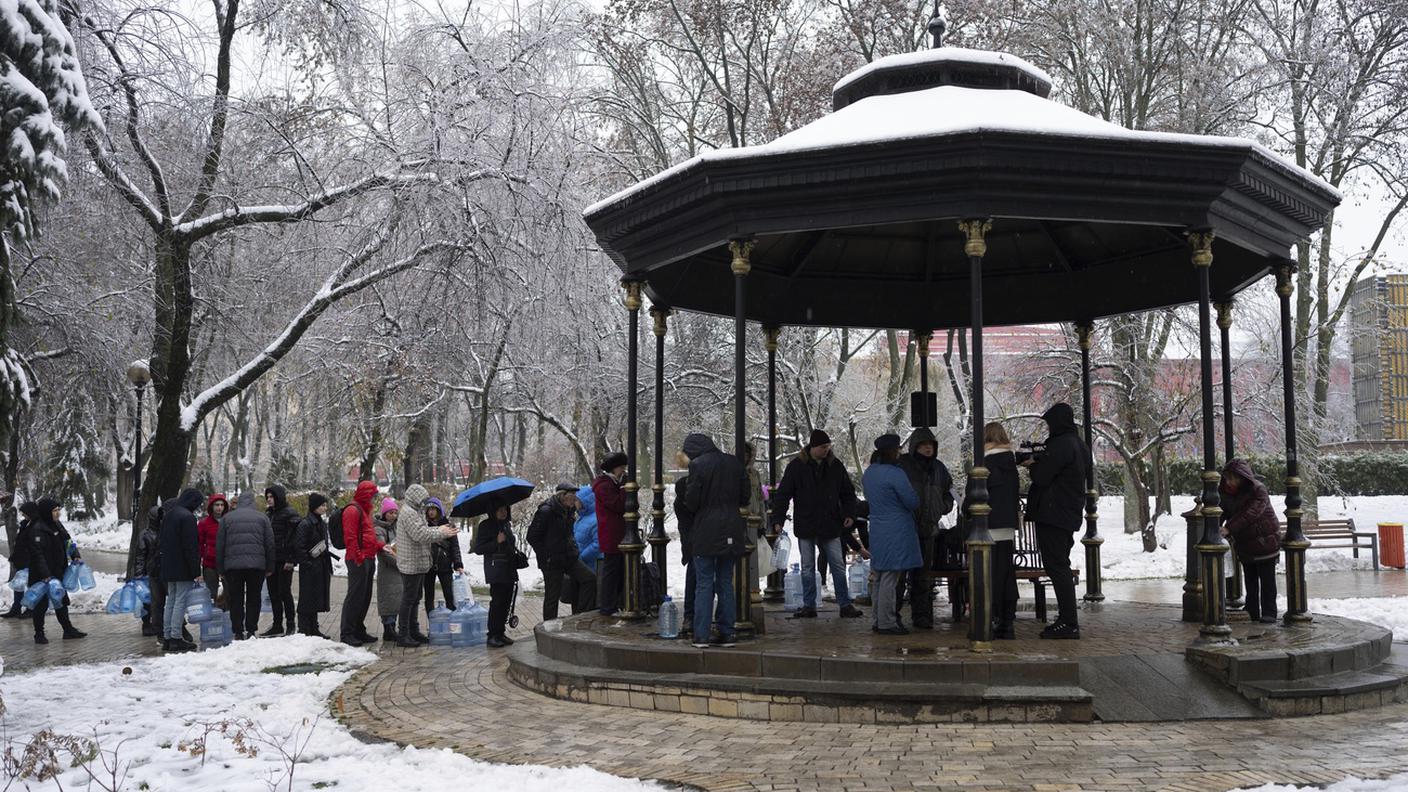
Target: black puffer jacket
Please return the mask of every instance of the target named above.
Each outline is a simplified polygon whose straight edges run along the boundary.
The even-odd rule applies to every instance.
[[[1020,487],[1018,472],[1014,453],[1010,447],[998,447],[986,451],[984,463],[990,474],[987,483],[990,510],[988,525],[989,530],[1017,529],[1021,527],[1021,517],[1019,505]]]
[[[899,463],[920,499],[920,507],[916,514],[916,527],[921,538],[932,538],[937,532],[940,520],[952,510],[955,503],[953,492],[953,479],[948,469],[937,457],[937,440],[928,428],[919,428],[911,435],[908,452],[900,458]],[[935,457],[926,457],[916,451],[919,446],[926,443],[931,444],[935,447]]]
[[[1042,417],[1050,429],[1045,451],[1030,468],[1031,486],[1029,493],[1028,513],[1035,522],[1074,531],[1081,527],[1084,509],[1089,450],[1077,431],[1072,408],[1063,402],[1052,406]]]
[[[484,556],[485,581],[491,585],[511,585],[519,580],[515,561],[516,541],[512,530],[511,517],[507,520],[501,521],[491,517],[484,520],[477,527],[471,552]],[[506,539],[499,543],[497,536],[501,531]]]
[[[554,494],[538,507],[526,535],[526,540],[536,553],[539,570],[565,570],[571,568],[578,558],[579,553],[574,536],[575,510],[562,504],[559,494]]]
[[[200,562],[197,523],[195,512],[205,500],[204,496],[195,488],[188,488],[182,492],[178,498],[163,505],[163,515],[159,536],[161,580],[166,583],[192,581],[202,578],[202,567]]]
[[[789,503],[793,505],[793,534],[800,539],[827,541],[841,537],[846,532],[844,521],[855,516],[857,500],[853,483],[843,464],[830,453],[820,461],[810,458],[810,447],[804,447],[798,457],[788,463],[782,478],[772,496],[772,523],[781,527],[786,521]]]
[[[682,559],[682,564],[687,566],[691,563],[693,556],[692,546],[694,513],[690,510],[687,500],[687,495],[689,476],[685,475],[675,481],[675,494],[673,507],[677,518],[677,525],[681,541]]]
[[[737,456],[722,453],[707,436],[695,433],[686,437],[682,448],[690,460],[686,496],[687,506],[694,516],[691,532],[691,554],[697,556],[736,556],[746,553],[746,521],[740,509],[748,506],[750,498],[749,482],[743,465]]]
[[[294,508],[288,504],[286,489],[277,483],[266,488],[266,506],[274,540],[275,560],[278,565],[295,562],[293,544],[295,531],[302,518]]]
[[[38,517],[31,523],[29,535],[28,565],[31,582],[38,582],[52,577],[61,579],[68,565],[69,557],[78,558],[76,549],[71,549],[71,538],[64,525],[52,516],[53,509],[59,506],[58,502],[49,498],[43,498],[37,503]]]
[[[134,574],[138,577],[147,576],[150,584],[159,584],[161,580],[161,565],[160,527],[162,523],[164,512],[163,506],[159,504],[152,506],[148,513],[148,520],[139,538],[137,556],[134,566]]]
[[[30,547],[32,526],[39,520],[39,513],[37,504],[31,501],[26,501],[19,506],[19,511],[24,519],[20,522],[10,556],[11,572],[12,577],[18,570],[29,567],[28,555]]]
[[[257,510],[253,494],[247,490],[239,496],[233,509],[222,518],[221,529],[217,538],[216,556],[217,566],[221,573],[231,570],[262,570],[267,573],[275,570],[276,556],[274,536],[269,518]]]

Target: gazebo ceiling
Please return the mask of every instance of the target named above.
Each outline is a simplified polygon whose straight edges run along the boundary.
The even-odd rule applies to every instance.
[[[1214,296],[1230,296],[1266,274],[1270,263],[1320,226],[1340,197],[1333,189],[1247,140],[1129,131],[1042,98],[1050,87],[1039,70],[1010,55],[939,49],[881,60],[837,83],[836,112],[764,146],[711,152],[676,166],[586,210],[586,222],[627,277],[643,279],[651,300],[681,309],[732,316],[734,295],[727,242],[755,237],[747,301],[747,318],[769,324],[943,329],[969,325],[968,263],[956,221],[974,216],[993,219],[984,263],[985,323],[993,325],[1081,320],[1195,302],[1198,284],[1183,235],[1189,228],[1212,228],[1217,236],[1211,273]]]

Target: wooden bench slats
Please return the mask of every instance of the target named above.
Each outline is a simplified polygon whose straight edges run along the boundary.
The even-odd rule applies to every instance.
[[[1330,540],[1331,544],[1320,541],[1312,541],[1311,549],[1351,549],[1354,558],[1358,558],[1360,549],[1370,549],[1374,570],[1379,571],[1378,535],[1374,532],[1358,531],[1353,519],[1327,520],[1307,521],[1302,523],[1302,530],[1306,537],[1313,540]],[[1279,526],[1284,533],[1287,527],[1286,522],[1282,521]]]

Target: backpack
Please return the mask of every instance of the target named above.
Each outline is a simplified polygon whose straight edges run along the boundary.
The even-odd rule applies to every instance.
[[[343,514],[344,508],[335,508],[329,512],[327,518],[329,537],[332,547],[339,550],[345,550],[345,538],[343,528]]]
[[[641,607],[644,612],[653,612],[657,611],[663,599],[659,566],[653,562],[642,563],[640,583]]]

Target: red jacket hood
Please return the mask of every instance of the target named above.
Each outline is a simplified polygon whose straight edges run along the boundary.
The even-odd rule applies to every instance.
[[[210,496],[206,504],[206,512],[208,516],[212,510],[215,503],[220,502],[225,503],[227,513],[229,509],[229,501],[223,493],[215,493]]]
[[[362,481],[357,486],[353,499],[364,513],[370,513],[373,507],[373,501],[378,491],[377,485],[370,481]]]

